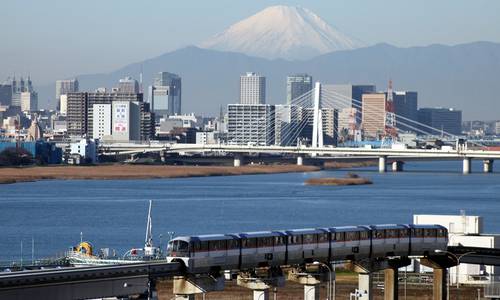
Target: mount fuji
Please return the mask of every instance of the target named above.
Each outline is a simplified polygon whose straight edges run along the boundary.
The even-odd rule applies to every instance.
[[[215,50],[243,53],[248,55],[272,59],[281,58],[291,60],[311,58],[323,54],[340,50],[350,50],[363,47],[363,43],[342,33],[331,26],[310,10],[301,7],[281,6],[271,6],[231,26],[224,31],[201,43],[199,47]]]

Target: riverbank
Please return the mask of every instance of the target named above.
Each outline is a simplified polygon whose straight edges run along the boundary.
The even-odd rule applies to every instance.
[[[0,184],[4,184],[44,180],[84,180],[92,179],[96,180],[127,179],[175,178],[217,176],[243,175],[266,174],[298,172],[308,172],[319,171],[320,167],[312,166],[284,165],[248,165],[239,167],[217,166],[180,166],[158,165],[117,165],[83,166],[61,166],[39,167],[0,168]]]

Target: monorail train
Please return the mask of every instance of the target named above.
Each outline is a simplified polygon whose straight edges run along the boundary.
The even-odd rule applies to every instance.
[[[172,262],[181,262],[185,267],[187,272],[195,273],[216,272],[223,270],[243,270],[266,266],[297,265],[318,261],[325,263],[336,260],[351,260],[367,258],[377,258],[391,256],[410,256],[427,255],[437,249],[446,250],[448,242],[448,233],[445,227],[437,225],[391,224],[389,225],[350,226],[341,227],[276,231],[249,232],[245,233],[190,236],[177,237],[169,241],[167,261]]]

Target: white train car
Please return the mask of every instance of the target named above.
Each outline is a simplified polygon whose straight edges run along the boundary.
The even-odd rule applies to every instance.
[[[410,255],[418,255],[423,254],[427,255],[433,253],[437,249],[446,250],[448,242],[448,233],[446,228],[442,226],[438,225],[419,225],[411,224],[410,226],[411,234]]]
[[[280,232],[249,232],[247,233],[243,233],[237,234],[241,241],[241,263],[240,268],[244,269],[251,268],[258,266],[260,267],[267,266],[277,266],[285,264],[286,254],[286,235]]]

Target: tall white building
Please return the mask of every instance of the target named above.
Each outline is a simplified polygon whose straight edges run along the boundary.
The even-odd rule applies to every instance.
[[[35,92],[21,92],[20,95],[20,102],[21,110],[24,111],[36,111],[38,108],[38,100],[37,93]]]
[[[93,104],[93,138],[98,138],[102,139],[105,136],[109,136],[112,134],[111,129],[112,120],[111,111],[111,104]]]
[[[266,79],[265,77],[252,72],[247,72],[246,75],[240,76],[240,104],[265,104],[266,100]]]
[[[60,113],[62,116],[66,116],[67,115],[68,99],[67,94],[60,96],[60,104],[59,109]]]
[[[227,124],[228,136],[228,141],[230,144],[241,145],[253,145],[264,146],[273,145],[275,136],[274,129],[275,125],[274,120],[274,105],[258,104],[251,105],[249,104],[228,104],[228,120]]]
[[[141,128],[141,115],[140,108],[137,102],[129,101],[112,101],[112,136],[114,141],[127,141],[140,140]]]

